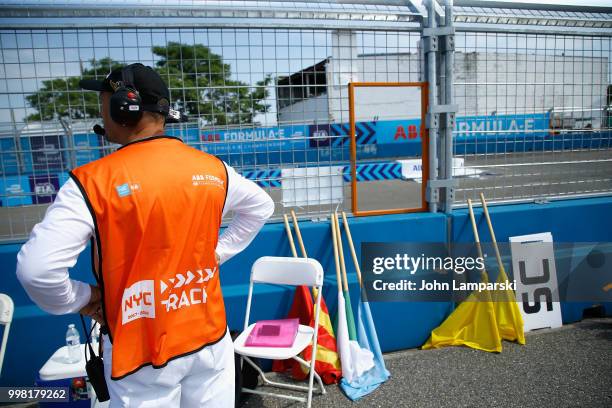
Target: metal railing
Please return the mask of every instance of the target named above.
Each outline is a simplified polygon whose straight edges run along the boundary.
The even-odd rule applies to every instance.
[[[489,199],[499,202],[511,202],[531,200],[545,200],[569,196],[609,194],[612,187],[612,138],[609,109],[612,47],[608,37],[535,34],[462,32],[457,35],[455,95],[459,108],[457,123],[454,133],[456,157],[463,159],[462,165],[474,169],[479,178],[461,177],[456,192],[457,204],[465,203],[467,198],[475,199],[478,191],[484,191]]]
[[[279,2],[275,1],[108,1],[92,6],[86,1],[1,2],[0,8],[0,240],[21,240],[40,219],[71,169],[111,153],[114,148],[91,131],[100,114],[97,94],[79,90],[76,83],[83,77],[102,78],[115,66],[137,62],[155,67],[169,85],[173,105],[189,114],[190,121],[167,129],[195,148],[217,155],[268,191],[276,203],[276,218],[290,207],[303,217],[318,218],[337,208],[350,210],[352,174],[370,209],[411,207],[412,190],[420,201],[422,127],[430,129],[430,181],[425,176],[430,210],[450,210],[482,190],[492,202],[515,202],[612,193],[611,114],[610,106],[612,13],[607,9],[576,10],[550,6],[544,9],[519,10],[512,5],[479,7],[467,1],[422,6],[402,1]],[[430,111],[423,124],[418,97],[362,89],[356,96],[355,120],[356,168],[350,169],[349,82],[429,82]]]

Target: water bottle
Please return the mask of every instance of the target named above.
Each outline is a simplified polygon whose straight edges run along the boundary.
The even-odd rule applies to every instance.
[[[80,336],[74,324],[69,324],[68,329],[66,333],[66,343],[68,351],[68,355],[67,359],[68,363],[75,363],[80,361],[81,357]]]
[[[99,343],[100,331],[100,326],[98,323],[94,323],[92,332],[91,337],[91,342],[96,344]]]

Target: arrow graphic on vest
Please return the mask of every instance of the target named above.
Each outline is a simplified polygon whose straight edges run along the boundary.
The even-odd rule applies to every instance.
[[[160,279],[160,290],[162,294],[166,291],[168,287],[174,284],[173,288],[179,288],[187,285],[191,283],[197,276],[191,271],[187,271],[186,275],[180,274],[175,274],[176,278],[169,278],[170,285]],[[201,283],[206,282],[213,278],[216,270],[216,266],[213,269],[207,268],[203,271],[199,270],[196,271],[200,277],[195,283]],[[206,276],[204,276],[204,271],[206,272]]]
[[[178,288],[182,286],[184,286],[183,285],[185,281],[185,277],[181,274],[177,274],[176,277],[178,280],[178,281],[174,286],[174,288]]]
[[[205,269],[207,275],[205,278],[203,275],[203,271],[201,270],[197,270],[198,274],[200,275],[200,279],[196,282],[198,283],[201,283],[206,282],[211,279],[214,275],[215,270],[216,272],[216,268],[215,266],[212,270],[208,268]]]
[[[190,271],[188,271],[187,274],[187,280],[185,281],[185,285],[189,284],[195,277],[195,275]]]

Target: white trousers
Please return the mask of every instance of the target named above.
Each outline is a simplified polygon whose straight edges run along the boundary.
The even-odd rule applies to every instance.
[[[106,379],[110,396],[110,407],[128,407],[133,408],[140,407],[189,408],[194,407],[217,408],[233,408],[235,392],[235,372],[233,343],[228,329],[224,338],[212,345],[205,347],[198,352],[172,360],[165,367],[157,369],[150,366],[146,366],[120,380],[110,380],[112,353],[112,346],[106,335],[104,341],[104,366]]]

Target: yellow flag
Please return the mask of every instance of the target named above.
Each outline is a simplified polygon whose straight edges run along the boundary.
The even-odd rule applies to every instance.
[[[458,346],[462,345],[481,350],[491,352],[502,352],[502,347],[501,338],[497,326],[494,307],[488,292],[482,292],[481,295],[489,299],[475,299],[476,293],[473,293],[458,306],[439,327],[433,330],[430,337],[421,349],[427,349],[438,348],[446,346]]]
[[[510,289],[504,290],[497,290],[492,293],[492,297],[494,301],[496,319],[499,333],[502,339],[510,341],[515,341],[523,345],[525,344],[524,325],[523,321],[516,299],[514,291]],[[503,266],[500,270],[497,281],[499,283],[503,283],[508,280]]]
[[[456,308],[439,327],[433,330],[430,337],[421,349],[429,349],[447,346],[467,346],[472,348],[490,352],[502,352],[502,346],[501,339],[496,318],[496,313],[490,291],[486,290],[481,292],[475,291]],[[482,281],[486,283],[488,279],[483,272]]]

